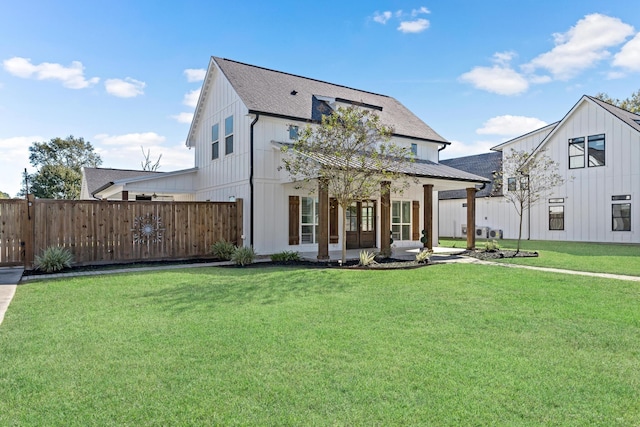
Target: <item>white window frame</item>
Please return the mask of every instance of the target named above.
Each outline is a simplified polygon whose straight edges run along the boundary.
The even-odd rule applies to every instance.
[[[393,200],[391,208],[391,220],[392,238],[396,241],[410,241],[412,236],[412,202],[405,200]],[[394,216],[394,209],[396,206],[400,206],[399,216]],[[408,216],[408,222],[405,221],[405,206]]]

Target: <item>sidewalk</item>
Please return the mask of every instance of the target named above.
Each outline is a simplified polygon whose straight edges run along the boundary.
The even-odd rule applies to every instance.
[[[0,324],[2,323],[7,309],[15,293],[17,285],[20,281],[24,270],[22,267],[2,267],[0,270]]]

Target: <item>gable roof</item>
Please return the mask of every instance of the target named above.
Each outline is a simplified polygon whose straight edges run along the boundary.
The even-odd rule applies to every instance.
[[[395,135],[444,144],[450,143],[394,98],[383,95],[335,84],[217,57],[212,57],[204,86],[208,84],[212,74],[211,67],[217,66],[224,75],[248,109],[249,113],[266,115],[310,122],[318,121],[320,112],[333,102],[361,105],[377,110],[382,122],[393,127]],[[203,89],[194,117],[198,117],[206,91]],[[189,132],[188,145],[195,129],[193,125]]]
[[[96,168],[84,167],[83,172],[86,182],[89,195],[92,195],[108,183],[113,184],[113,182],[125,179],[143,177],[154,177],[162,174],[165,172],[150,171],[132,170],[105,168]]]
[[[478,155],[442,160],[441,159],[440,164],[475,175],[483,177],[490,181],[484,188],[476,193],[476,197],[487,197],[491,195],[493,191],[493,172],[500,170],[501,166],[502,152],[491,152]],[[462,199],[466,198],[466,190],[450,190],[446,191],[440,191],[438,194],[440,200],[457,199]]]
[[[572,115],[582,103],[587,102],[593,103],[604,109],[611,114],[638,132],[640,132],[640,115],[622,109],[593,97],[584,94],[580,99],[563,118],[540,143],[533,151],[530,159],[543,149],[544,146],[552,137]],[[528,159],[525,164],[529,161]]]

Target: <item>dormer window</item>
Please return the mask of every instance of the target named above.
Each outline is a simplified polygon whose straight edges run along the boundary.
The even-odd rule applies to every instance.
[[[415,156],[417,156],[417,145],[416,143],[412,143],[411,146],[411,153]]]

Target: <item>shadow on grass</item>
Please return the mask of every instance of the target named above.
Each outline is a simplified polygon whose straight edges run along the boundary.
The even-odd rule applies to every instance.
[[[326,295],[344,292],[350,286],[344,278],[344,274],[321,269],[311,269],[288,267],[269,267],[261,269],[241,269],[213,267],[194,270],[183,270],[175,274],[182,277],[172,285],[141,294],[136,298],[148,300],[149,304],[160,305],[165,309],[177,312],[189,310],[210,310],[223,305],[278,304],[292,298],[299,299],[309,296]]]

